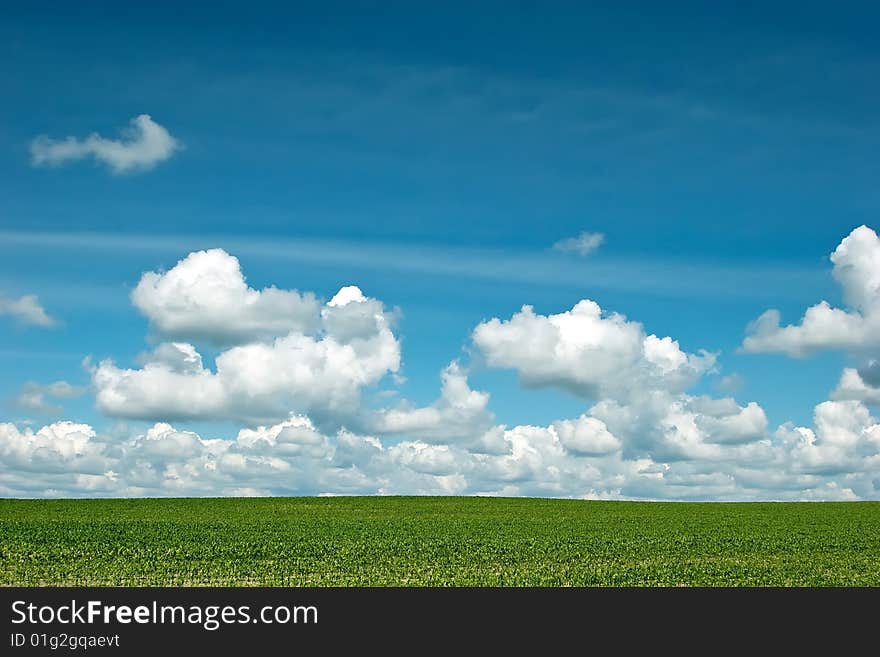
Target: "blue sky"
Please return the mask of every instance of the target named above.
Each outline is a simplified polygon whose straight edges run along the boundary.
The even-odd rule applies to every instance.
[[[347,284],[399,311],[396,327],[405,380],[389,376],[361,391],[374,407],[385,388],[418,407],[437,399],[441,370],[456,357],[467,368],[470,388],[488,391],[498,424],[545,425],[583,413],[596,400],[555,385],[523,386],[523,368],[491,366],[470,339],[475,326],[492,318],[509,318],[527,303],[543,316],[563,312],[585,298],[643,324],[647,333],[677,339],[684,353],[717,352],[717,365],[687,389],[690,395],[734,396],[740,405],[755,400],[766,413],[770,435],[779,424],[812,425],[815,405],[829,399],[845,367],[861,367],[871,354],[861,347],[817,349],[807,357],[738,351],[750,322],[770,308],[780,309],[783,324],[797,324],[805,309],[825,299],[834,307],[847,307],[828,256],[856,226],[877,226],[876,152],[879,57],[874,30],[877,8],[856,6],[679,3],[662,9],[651,3],[361,3],[175,5],[37,3],[8,7],[0,29],[0,180],[0,293],[11,299],[33,294],[58,324],[46,329],[0,315],[0,420],[36,428],[64,417],[108,432],[122,420],[96,407],[94,391],[61,402],[61,413],[39,413],[15,403],[26,381],[95,386],[82,360],[112,358],[120,367],[137,368],[137,356],[162,341],[128,297],[145,271],[169,271],[191,251],[218,247],[238,257],[250,287],[309,290],[325,301]],[[116,138],[131,119],[145,113],[182,146],[147,170],[116,174],[91,159],[35,167],[29,149],[38,135]],[[243,424],[235,419],[203,417],[175,423],[175,428],[232,439]],[[604,234],[604,244],[586,256],[552,250],[555,242],[585,232]],[[720,379],[737,374],[736,389],[718,390]],[[220,349],[198,345],[207,365]],[[126,424],[134,435],[158,418]]]

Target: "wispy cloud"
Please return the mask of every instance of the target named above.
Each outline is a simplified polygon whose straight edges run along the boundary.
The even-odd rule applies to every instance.
[[[600,261],[576,258],[559,258],[549,252],[524,249],[415,244],[396,242],[372,242],[332,239],[282,238],[270,240],[238,235],[161,235],[53,232],[0,231],[0,250],[25,248],[67,250],[95,253],[136,253],[167,257],[180,257],[182,249],[190,251],[221,247],[239,256],[305,264],[315,268],[326,267],[353,273],[366,271],[544,286],[571,289],[615,290],[678,298],[693,296],[802,299],[809,288],[821,288],[826,281],[826,274],[821,268],[751,262],[742,264],[691,260],[685,263],[668,259],[618,256]]]
[[[170,158],[180,147],[179,142],[161,125],[157,123],[147,114],[141,114],[131,120],[128,128],[123,131],[123,139],[118,140],[106,138],[94,133],[83,139],[69,136],[61,140],[55,140],[45,135],[38,136],[32,142],[30,147],[32,162],[35,166],[55,166],[92,157],[97,161],[105,164],[115,173],[149,170],[159,163]]]
[[[53,399],[69,399],[81,396],[88,390],[83,386],[75,386],[65,381],[58,381],[44,385],[31,381],[24,384],[14,403],[17,407],[38,413],[52,415],[61,413],[64,409],[60,405],[54,404],[47,400],[47,397]]]
[[[739,373],[734,373],[723,376],[715,382],[715,386],[719,391],[731,394],[739,391],[744,385],[744,379]]]
[[[578,236],[563,239],[556,242],[552,248],[557,251],[565,253],[575,253],[581,256],[585,256],[597,250],[605,241],[604,233],[582,231]]]
[[[44,327],[49,327],[54,326],[57,322],[44,309],[35,295],[27,295],[17,298],[11,298],[0,295],[0,316],[5,315],[11,316],[17,320],[22,324]]]

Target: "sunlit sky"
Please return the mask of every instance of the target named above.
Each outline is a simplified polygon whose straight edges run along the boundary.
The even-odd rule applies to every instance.
[[[23,432],[64,420],[90,425],[100,435],[134,440],[159,421],[207,438],[234,439],[241,428],[283,420],[268,414],[214,411],[132,410],[130,397],[108,406],[98,396],[135,394],[102,388],[97,364],[112,361],[114,372],[149,368],[149,352],[165,342],[193,344],[209,373],[232,343],[162,328],[160,312],[173,312],[178,299],[153,312],[133,302],[132,293],[146,272],[168,273],[191,252],[218,248],[237,258],[248,287],[312,292],[322,305],[346,285],[383,304],[401,362],[357,383],[356,405],[340,413],[308,404],[288,389],[273,392],[273,404],[289,392],[287,412],[308,415],[330,437],[341,428],[379,437],[386,447],[408,440],[435,444],[417,430],[385,433],[364,414],[430,407],[440,396],[441,371],[456,360],[472,390],[488,392],[495,425],[544,427],[579,416],[614,393],[563,372],[475,342],[475,328],[509,320],[527,304],[540,319],[563,313],[585,299],[642,326],[643,335],[670,336],[682,354],[711,353],[715,361],[670,394],[758,403],[767,419],[763,439],[773,443],[779,425],[814,427],[814,407],[834,397],[844,368],[867,368],[876,349],[873,339],[816,339],[803,349],[768,340],[761,348],[742,348],[762,312],[778,308],[781,325],[800,325],[804,311],[823,300],[870,323],[870,311],[854,303],[829,256],[855,228],[877,226],[878,77],[877,8],[810,3],[730,4],[584,3],[217,3],[212,5],[34,2],[6,6],[0,30],[0,418]],[[527,332],[520,335],[523,353],[544,348],[587,369],[607,356],[576,351],[599,339],[581,329],[574,342],[549,345]],[[677,459],[617,436],[627,458]],[[880,256],[867,241],[867,279],[876,294]],[[558,494],[628,493],[589,485]],[[483,482],[467,492],[497,492],[501,487]],[[867,482],[855,495],[877,495]],[[741,496],[702,491],[696,497]],[[638,376],[623,387],[643,386]]]

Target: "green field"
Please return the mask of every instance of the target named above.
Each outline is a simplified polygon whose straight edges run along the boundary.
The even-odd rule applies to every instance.
[[[86,500],[0,500],[0,585],[268,585],[289,586],[370,585],[535,585],[539,586],[646,585],[880,585],[880,503],[780,503],[712,504],[578,501],[537,499],[389,497],[329,498]]]

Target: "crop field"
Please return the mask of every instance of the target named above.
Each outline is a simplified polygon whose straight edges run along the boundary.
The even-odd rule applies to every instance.
[[[160,585],[389,586],[521,586],[880,585],[880,503],[784,503],[712,504],[583,501],[531,499],[392,497],[318,498],[81,500],[0,500],[0,585]]]

